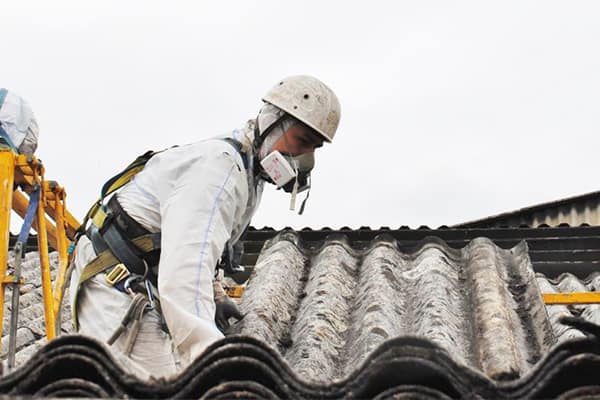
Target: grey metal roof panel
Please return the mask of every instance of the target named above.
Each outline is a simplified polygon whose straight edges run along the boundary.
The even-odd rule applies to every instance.
[[[526,207],[520,209],[454,225],[453,228],[482,227],[518,227],[524,225],[535,227],[540,225],[557,226],[561,224],[580,225],[578,224],[600,225],[600,191],[597,191],[584,194]]]

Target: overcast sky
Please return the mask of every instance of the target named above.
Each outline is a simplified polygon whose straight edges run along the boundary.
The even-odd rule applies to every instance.
[[[242,126],[261,106],[260,98],[279,78],[296,74],[311,74],[326,82],[337,94],[342,104],[342,119],[334,143],[318,151],[310,199],[303,217],[288,211],[289,196],[268,186],[253,226],[333,227],[449,225],[560,198],[599,190],[600,136],[600,1],[410,1],[259,1],[18,1],[0,3],[1,85],[25,97],[33,107],[42,131],[37,156],[44,161],[47,178],[57,180],[68,190],[67,207],[80,219],[98,195],[102,183],[143,151],[205,139]]]

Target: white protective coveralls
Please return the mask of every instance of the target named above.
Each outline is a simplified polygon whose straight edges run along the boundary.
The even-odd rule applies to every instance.
[[[0,88],[0,99],[2,99],[0,109],[0,124],[2,128],[8,135],[14,145],[20,153],[33,154],[37,148],[39,132],[38,125],[32,110],[28,103],[21,97],[10,91],[5,91],[3,95]]]
[[[127,213],[152,233],[161,231],[161,252],[158,271],[158,292],[163,315],[170,335],[165,332],[159,313],[155,309],[144,315],[139,333],[129,358],[123,354],[126,332],[112,345],[113,354],[131,371],[143,378],[173,375],[190,364],[208,346],[224,336],[215,325],[215,304],[213,296],[213,282],[216,266],[227,241],[235,243],[249,223],[259,203],[264,181],[254,177],[252,161],[247,171],[239,152],[226,142],[215,138],[191,144],[171,148],[152,157],[141,172],[117,193],[120,204]],[[131,302],[131,297],[109,285],[105,280],[104,274],[98,274],[81,286],[77,300],[79,332],[106,342],[118,326]],[[82,237],[76,246],[71,288],[75,288],[83,269],[96,255],[87,237]],[[255,121],[251,120],[243,129],[234,131],[230,136],[243,144],[243,152],[249,153],[248,160],[252,160]],[[73,305],[75,292],[70,301]]]

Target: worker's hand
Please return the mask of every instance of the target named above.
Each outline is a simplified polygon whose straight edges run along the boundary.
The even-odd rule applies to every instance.
[[[215,320],[217,326],[221,332],[226,333],[230,326],[229,320],[232,316],[238,320],[243,319],[243,316],[236,305],[226,294],[222,286],[220,281],[216,280],[213,283],[214,298],[216,307]]]
[[[230,326],[229,319],[232,317],[240,321],[243,317],[237,306],[230,298],[226,296],[219,299],[220,300],[215,299],[216,308],[215,319],[217,326],[221,332],[226,333]]]

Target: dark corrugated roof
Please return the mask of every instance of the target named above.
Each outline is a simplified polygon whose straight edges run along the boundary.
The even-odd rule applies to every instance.
[[[600,347],[598,326],[591,326],[596,335],[563,343],[546,356],[527,376],[517,380],[498,382],[463,367],[438,346],[426,339],[412,338],[398,338],[389,340],[375,349],[362,365],[357,365],[353,373],[344,380],[329,384],[310,383],[299,378],[272,348],[255,339],[237,336],[229,337],[211,346],[185,371],[174,380],[143,382],[128,374],[116,365],[103,345],[91,339],[80,336],[65,336],[57,339],[43,348],[23,368],[0,380],[0,392],[4,394],[40,397],[147,398],[272,398],[302,399],[307,398],[337,399],[342,398],[425,398],[438,399],[461,398],[594,398],[600,396],[600,386],[597,378],[600,367]]]
[[[27,238],[27,240],[24,245],[23,248],[24,253],[35,251],[37,251],[37,235],[35,234],[30,234]],[[18,235],[15,235],[11,233],[9,233],[9,249],[13,248],[18,238]]]
[[[453,248],[462,248],[475,238],[486,237],[492,240],[497,246],[506,249],[516,246],[522,240],[527,242],[534,270],[552,278],[557,277],[560,273],[570,272],[583,279],[594,271],[600,271],[600,227],[580,226],[571,227],[567,225],[559,227],[529,228],[531,227],[513,228],[455,228],[441,227],[437,229],[426,227],[415,229],[404,227],[393,229],[384,227],[376,229],[365,227],[354,229],[347,228],[335,229],[324,228],[316,230],[306,228],[297,232],[304,245],[309,248],[317,247],[330,237],[344,235],[352,247],[359,249],[368,246],[372,240],[382,235],[387,235],[394,239],[400,249],[405,252],[410,252],[422,246],[423,242],[432,236],[441,239]],[[265,242],[280,233],[272,228],[250,229],[245,238],[245,254],[243,258],[243,265],[254,266]],[[249,273],[239,275],[240,282],[248,278]]]

